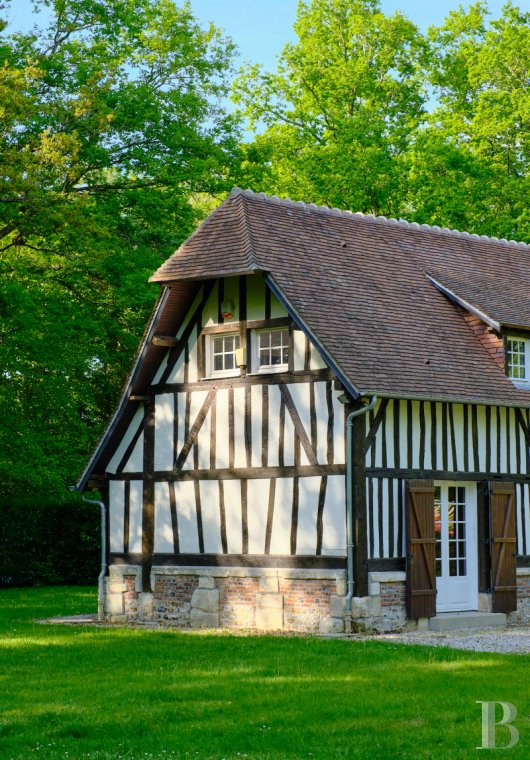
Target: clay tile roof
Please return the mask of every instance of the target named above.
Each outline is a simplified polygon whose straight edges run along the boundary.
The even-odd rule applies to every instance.
[[[460,311],[436,284],[440,285],[499,324],[530,326],[530,248],[523,244],[400,221],[303,204],[237,189],[150,279],[162,283],[259,272],[268,273],[286,300],[294,317],[306,325],[358,392],[419,398],[454,399],[495,403],[530,405],[530,393],[517,390],[471,331]]]

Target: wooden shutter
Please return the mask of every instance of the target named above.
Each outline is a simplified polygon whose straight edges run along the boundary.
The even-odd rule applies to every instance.
[[[515,488],[513,483],[494,482],[489,482],[490,500],[490,525],[492,612],[502,612],[506,613],[516,610],[517,605],[516,586],[516,527]]]
[[[407,582],[407,613],[410,618],[418,618],[433,617],[436,613],[436,560],[435,556],[436,544],[434,521],[434,488],[433,481],[427,480],[406,481],[405,488],[406,522]]]

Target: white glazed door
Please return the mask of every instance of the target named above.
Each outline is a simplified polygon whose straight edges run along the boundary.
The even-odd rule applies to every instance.
[[[436,580],[437,596],[436,608],[438,612],[461,611],[478,609],[478,597],[477,515],[476,494],[476,483],[436,483],[435,488],[435,506],[436,564]]]

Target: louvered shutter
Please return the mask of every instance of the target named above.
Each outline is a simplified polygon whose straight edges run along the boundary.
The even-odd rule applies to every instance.
[[[436,561],[435,554],[436,544],[434,520],[434,486],[431,480],[406,481],[405,488],[406,522],[407,580],[407,612],[409,617],[415,619],[419,618],[432,617],[436,614]]]
[[[493,612],[501,612],[506,613],[516,610],[517,605],[516,586],[516,527],[515,488],[513,483],[494,482],[489,482],[490,500],[490,531],[492,608]]]

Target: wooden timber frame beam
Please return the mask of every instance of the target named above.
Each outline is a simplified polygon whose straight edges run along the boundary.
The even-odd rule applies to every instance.
[[[155,487],[153,475],[154,471],[154,448],[155,414],[154,396],[144,405],[144,443],[143,466],[144,475],[143,484],[142,525],[142,592],[152,592],[150,578],[153,561],[154,543],[154,495]]]

